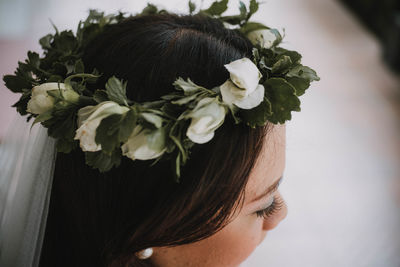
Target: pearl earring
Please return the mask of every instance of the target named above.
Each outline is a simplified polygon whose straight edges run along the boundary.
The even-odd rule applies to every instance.
[[[144,249],[136,253],[136,254],[138,258],[143,260],[148,258],[152,256],[153,252],[153,249],[151,248],[147,248],[145,249]]]

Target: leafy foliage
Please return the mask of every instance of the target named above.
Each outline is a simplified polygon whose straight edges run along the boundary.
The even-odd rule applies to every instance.
[[[107,117],[101,120],[100,124],[96,130],[96,142],[100,144],[105,154],[111,155],[114,151],[114,150],[119,148],[121,143],[126,142],[133,130],[136,125],[137,119],[136,109],[130,109],[129,111],[123,114],[114,114]]]
[[[114,76],[113,75],[108,81],[105,86],[107,95],[108,95],[108,99],[122,105],[128,106],[129,101],[126,96],[126,90],[127,82],[123,83],[118,79]]]
[[[245,35],[249,34],[250,32],[258,30],[268,29],[270,28],[266,26],[261,23],[255,22],[247,22],[240,28],[240,32],[241,32]]]
[[[86,163],[102,172],[120,165],[122,154],[121,147],[130,137],[136,126],[144,127],[148,133],[147,140],[149,147],[158,150],[166,147],[166,152],[151,164],[156,164],[160,160],[170,160],[177,182],[182,174],[181,169],[190,157],[190,151],[194,143],[185,134],[191,121],[190,115],[199,101],[205,98],[213,98],[223,106],[219,87],[208,89],[198,85],[189,79],[178,78],[173,84],[176,90],[166,95],[162,96],[160,100],[142,103],[135,103],[127,98],[126,93],[127,83],[113,76],[104,85],[104,89],[98,89],[93,93],[86,88],[88,84],[96,81],[101,75],[95,68],[90,74],[81,60],[86,46],[109,25],[120,22],[129,17],[123,13],[107,15],[96,10],[90,10],[87,18],[79,23],[75,34],[70,30],[59,31],[55,26],[55,33],[43,36],[39,41],[43,51],[43,56],[29,50],[25,62],[18,62],[18,66],[13,75],[5,75],[2,80],[12,92],[21,94],[20,99],[13,105],[21,115],[29,115],[27,119],[34,118],[34,123],[40,123],[47,128],[49,136],[56,138],[58,151],[68,153],[79,146],[74,138],[78,127],[77,117],[78,111],[87,106],[100,104],[106,101],[112,101],[128,110],[120,114],[110,114],[102,118],[96,130],[95,142],[101,145],[101,150],[96,152],[86,152]],[[250,20],[260,7],[258,0],[250,0],[248,7],[239,0],[239,14],[227,16],[222,15],[227,10],[229,0],[217,0],[209,7],[197,12],[218,19],[228,27],[245,35],[258,31],[269,31],[271,37],[275,36],[271,46],[265,47],[260,44],[254,44],[252,61],[256,64],[262,75],[260,82],[265,88],[264,100],[256,107],[248,110],[240,109],[234,105],[225,105],[236,124],[244,123],[253,128],[265,125],[268,121],[276,124],[291,120],[291,111],[300,111],[300,101],[298,97],[304,94],[311,82],[320,80],[314,70],[301,64],[301,56],[298,52],[285,49],[279,46],[283,38],[280,32],[261,23]],[[75,91],[79,96],[78,101],[70,101],[63,96],[62,90],[51,90],[46,93],[55,100],[52,109],[41,114],[31,114],[27,112],[27,105],[31,98],[33,87],[50,82],[64,83],[67,89]],[[152,4],[148,4],[139,15],[163,14],[168,12]],[[193,1],[188,1],[189,14],[194,14],[197,8]]]
[[[86,152],[85,155],[86,160],[86,164],[92,167],[97,169],[101,172],[105,172],[109,170],[114,167],[118,167],[120,165],[121,161],[121,153],[120,149],[115,149],[111,154],[107,153],[104,151],[90,152]]]
[[[75,35],[70,29],[60,32],[55,28],[56,34],[48,34],[40,39],[39,42],[43,50],[43,55],[41,58],[37,52],[28,51],[26,62],[18,62],[18,68],[13,75],[6,75],[2,78],[7,88],[16,93],[23,93],[20,99],[14,106],[21,115],[26,115],[27,103],[31,94],[31,89],[35,86],[47,82],[63,81],[66,77],[76,74],[84,73],[84,67],[81,59],[84,48],[89,42],[103,30],[106,25],[116,23],[125,18],[122,13],[105,16],[103,12],[99,12],[95,10],[90,10],[89,14],[85,21],[80,21]],[[96,70],[91,74],[98,74]]]
[[[272,103],[272,115],[268,116],[268,120],[275,124],[279,123],[283,124],[287,120],[291,120],[291,111],[300,111],[300,101],[296,95],[296,91],[294,87],[283,78],[272,78],[267,80],[264,84],[267,99]]]
[[[314,70],[301,64],[301,56],[298,52],[289,50],[278,46],[282,40],[282,35],[275,29],[264,28],[271,31],[277,37],[271,47],[265,48],[256,43],[253,52],[253,61],[258,67],[263,77],[260,82],[265,88],[265,97],[269,102],[271,106],[271,114],[266,115],[268,121],[276,124],[280,123],[282,124],[291,119],[291,111],[300,111],[300,101],[298,97],[304,94],[309,87],[312,81],[317,81],[320,79]],[[261,125],[253,122],[247,124],[251,125]],[[247,116],[248,119],[252,121],[256,119]],[[241,112],[244,116],[249,112]]]
[[[267,121],[269,116],[272,116],[272,109],[270,101],[265,97],[264,96],[264,100],[261,103],[261,104],[254,108],[249,110],[241,110],[240,113],[240,117],[245,121],[247,125],[253,128],[257,128],[256,127],[265,125]]]
[[[208,9],[202,10],[198,13],[201,13],[217,18],[222,21],[232,25],[236,25],[242,27],[248,23],[252,15],[257,11],[259,7],[259,3],[255,0],[251,0],[248,9],[242,1],[239,1],[239,14],[235,15],[227,16],[221,16],[227,9],[229,0],[221,0],[213,3]]]
[[[195,3],[190,0],[189,0],[188,4],[189,10],[189,14],[193,14],[194,10],[195,12],[196,7]]]
[[[212,3],[212,4],[208,9],[200,11],[203,13],[207,14],[211,16],[218,16],[220,15],[227,10],[228,6],[228,1],[230,0],[222,0]]]

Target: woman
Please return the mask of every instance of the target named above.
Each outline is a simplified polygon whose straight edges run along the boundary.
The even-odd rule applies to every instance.
[[[33,88],[30,100],[22,103],[22,110],[32,114],[49,129],[49,136],[68,134],[53,126],[64,125],[68,122],[56,118],[60,113],[77,119],[78,129],[73,131],[82,149],[73,149],[77,142],[58,141],[59,149],[67,153],[57,153],[49,210],[39,266],[237,266],[244,261],[264,238],[267,232],[277,226],[286,215],[287,210],[278,188],[283,175],[285,160],[285,120],[290,119],[290,111],[300,111],[298,98],[316,77],[313,71],[301,65],[299,53],[275,47],[280,40],[258,49],[263,53],[272,53],[270,58],[259,57],[255,45],[242,31],[226,29],[221,19],[206,15],[217,11],[209,11],[193,15],[179,15],[162,12],[148,12],[107,25],[99,33],[88,23],[84,24],[87,31],[77,32],[78,40],[88,40],[81,54],[83,60],[66,66],[64,72],[102,73],[99,79],[82,87],[82,83],[71,82],[71,76],[48,93],[37,87]],[[183,117],[185,133],[194,143],[178,140],[176,150],[165,148],[154,154],[150,145],[131,151],[140,136],[135,128],[121,149],[124,156],[110,169],[91,157],[99,151],[112,158],[107,151],[110,144],[120,144],[110,139],[125,135],[121,127],[127,117],[128,106],[132,104],[129,112],[144,112],[139,108],[132,108],[138,102],[147,107],[156,107],[160,98],[186,107],[190,112],[175,106],[180,115],[176,122]],[[243,80],[232,78],[236,68],[231,64],[243,64],[250,68],[243,73],[248,76],[255,74],[254,90],[250,92],[245,91],[247,77]],[[60,64],[49,63],[56,53],[65,52],[59,49],[53,55],[49,52],[39,65],[38,75],[42,75],[42,68],[57,71]],[[149,117],[143,116],[145,124],[153,124],[162,129],[154,114],[172,117],[167,105]],[[69,33],[64,33],[64,42],[50,42],[45,38],[41,39],[42,46],[69,48]],[[113,116],[99,119],[92,116],[107,106],[114,110]],[[192,105],[193,96],[216,95],[220,92],[224,103],[207,97]],[[80,108],[78,114],[69,112],[89,99],[101,104]],[[176,161],[158,159],[159,155],[178,151]],[[139,149],[142,154],[150,153],[155,162],[137,160]],[[186,164],[181,164],[184,148],[191,150]],[[212,121],[219,111],[229,113],[228,106],[232,116],[224,115],[218,121]],[[179,86],[188,95],[178,100],[176,90]],[[5,77],[6,84],[11,90],[15,78]],[[217,106],[210,112],[204,109],[204,103]],[[113,76],[127,82],[125,98],[125,87],[116,81]],[[92,137],[88,136],[90,122],[95,125]],[[178,77],[191,82],[182,85],[175,81]],[[200,85],[199,93],[192,94],[194,89],[193,84]],[[73,77],[94,78],[87,74]],[[62,59],[73,57],[68,51]],[[178,166],[175,173],[171,171],[171,165]],[[60,78],[50,75],[45,81]],[[197,118],[195,112],[208,116]],[[208,126],[212,132],[201,133]],[[147,136],[141,141],[151,143]],[[31,53],[28,63],[35,60]],[[102,102],[103,97],[114,101]],[[85,144],[91,137],[92,145]],[[256,65],[248,59],[261,62]],[[264,81],[264,85],[257,84],[260,79]],[[274,37],[281,36],[270,30]],[[263,75],[256,69],[262,67]],[[87,165],[96,166],[101,172]]]
[[[101,175],[86,165],[81,151],[66,155],[60,154],[57,158],[49,215],[41,262],[41,266],[122,266],[129,264],[133,266],[236,266],[246,258],[264,238],[266,231],[272,229],[285,217],[286,209],[276,188],[284,168],[284,126],[273,126],[269,124],[264,128],[253,129],[230,122],[224,124],[209,143],[194,148],[180,183],[174,182],[169,164],[158,164],[150,168],[142,162],[123,161],[121,166]],[[180,16],[164,14],[136,17],[110,27],[87,47],[84,59],[85,66],[96,67],[106,78],[113,74],[128,81],[127,98],[142,102],[157,99],[173,90],[172,84],[176,77],[191,77],[194,82],[209,88],[222,84],[229,76],[223,65],[243,57],[250,57],[253,45],[244,37],[224,28],[220,21],[203,16]],[[139,260],[133,253],[154,246],[154,254],[147,260]],[[261,197],[271,185],[274,191]]]

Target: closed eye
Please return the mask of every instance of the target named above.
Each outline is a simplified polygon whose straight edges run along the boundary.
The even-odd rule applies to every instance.
[[[277,197],[274,197],[272,204],[266,208],[262,210],[256,212],[257,217],[263,218],[266,219],[270,217],[277,212],[283,207],[284,203],[284,202],[281,198]]]

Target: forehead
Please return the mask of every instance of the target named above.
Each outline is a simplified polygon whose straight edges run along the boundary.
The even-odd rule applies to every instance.
[[[265,137],[264,144],[261,152],[250,175],[245,191],[245,203],[250,202],[258,196],[262,195],[267,189],[270,186],[282,176],[285,166],[286,129],[285,125],[274,125],[274,126]]]

